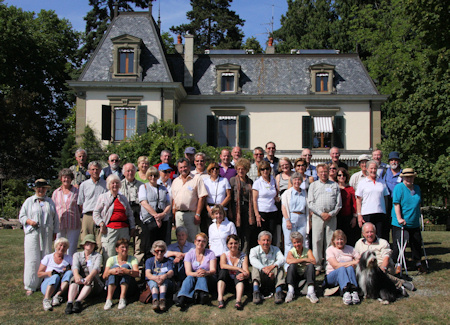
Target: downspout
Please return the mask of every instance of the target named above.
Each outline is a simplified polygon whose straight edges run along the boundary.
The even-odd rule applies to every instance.
[[[372,100],[369,101],[370,115],[370,131],[369,140],[370,138],[369,149],[370,151],[374,150],[373,145],[373,115]]]
[[[164,90],[162,87],[160,92],[161,108],[161,114],[160,116],[162,117],[159,119],[164,121]]]

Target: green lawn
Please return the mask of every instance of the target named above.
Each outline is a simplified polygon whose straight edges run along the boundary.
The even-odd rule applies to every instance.
[[[166,313],[158,314],[152,311],[149,305],[133,302],[121,311],[117,311],[117,304],[109,311],[103,311],[104,297],[87,301],[89,306],[80,314],[72,315],[64,315],[65,306],[57,307],[51,312],[45,312],[42,308],[42,294],[38,292],[27,298],[22,284],[23,270],[23,232],[19,230],[0,230],[0,281],[1,285],[0,306],[0,319],[2,324],[16,323],[72,323],[76,324],[131,323],[228,323],[280,324],[291,323],[328,324],[332,323],[353,324],[450,324],[450,232],[424,232],[424,238],[431,270],[429,274],[416,276],[416,272],[410,272],[418,289],[407,298],[386,306],[382,305],[376,301],[364,301],[358,306],[344,306],[340,297],[320,298],[320,302],[314,305],[302,296],[290,304],[275,305],[272,298],[255,307],[251,302],[245,305],[244,311],[237,311],[233,308],[235,299],[230,295],[225,297],[230,301],[224,310],[217,309],[217,301],[213,301],[213,306],[193,306],[182,312],[178,307],[172,306]]]

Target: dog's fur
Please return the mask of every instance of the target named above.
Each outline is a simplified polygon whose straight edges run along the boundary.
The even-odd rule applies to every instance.
[[[365,298],[374,299],[379,299],[384,304],[388,304],[395,301],[397,296],[397,290],[394,283],[387,276],[378,266],[376,255],[374,251],[365,251],[362,255],[358,264],[356,272],[359,285],[364,294]]]

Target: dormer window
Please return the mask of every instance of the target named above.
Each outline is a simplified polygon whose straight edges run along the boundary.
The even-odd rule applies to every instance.
[[[236,93],[240,91],[239,86],[239,76],[240,66],[232,64],[224,64],[216,66],[217,80],[217,86],[216,91],[220,93]]]
[[[130,35],[125,34],[117,37],[112,38],[113,46],[113,78],[130,78],[135,79],[139,78],[141,74],[140,63],[139,61],[142,41],[141,39]]]
[[[311,89],[311,93],[322,94],[330,94],[336,91],[333,85],[334,71],[335,66],[326,64],[318,64],[310,67]]]
[[[127,74],[132,73],[134,73],[134,50],[130,48],[123,48],[119,49],[119,73]]]

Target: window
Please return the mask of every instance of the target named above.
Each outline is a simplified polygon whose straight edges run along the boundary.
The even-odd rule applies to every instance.
[[[239,76],[240,66],[233,64],[224,64],[216,66],[217,87],[216,90],[219,93],[237,93],[240,91],[239,84]]]
[[[114,114],[114,141],[120,141],[129,138],[135,134],[136,130],[136,111],[134,107],[116,107]]]
[[[302,127],[302,148],[324,149],[328,149],[334,146],[340,148],[344,148],[345,138],[345,120],[343,116],[303,116]]]
[[[119,49],[119,73],[123,73],[125,74],[130,73],[134,73],[134,51],[135,50],[127,48],[129,49]]]
[[[237,116],[218,116],[218,147],[225,146],[236,146],[236,142],[237,138],[236,136],[237,120]]]
[[[321,73],[316,73],[316,92],[328,92],[328,78],[329,74],[327,73],[319,72]]]
[[[335,66],[327,64],[318,64],[310,66],[311,90],[310,88],[311,93],[322,94],[330,94],[335,92],[336,90],[333,84],[334,70]]]
[[[119,36],[111,39],[113,44],[113,78],[130,79],[136,80],[141,74],[140,62],[139,62],[141,50],[142,43],[142,39],[126,34]]]
[[[234,81],[235,75],[234,73],[222,73],[221,87],[221,91],[224,92],[233,92],[235,91],[234,87],[235,87]]]

